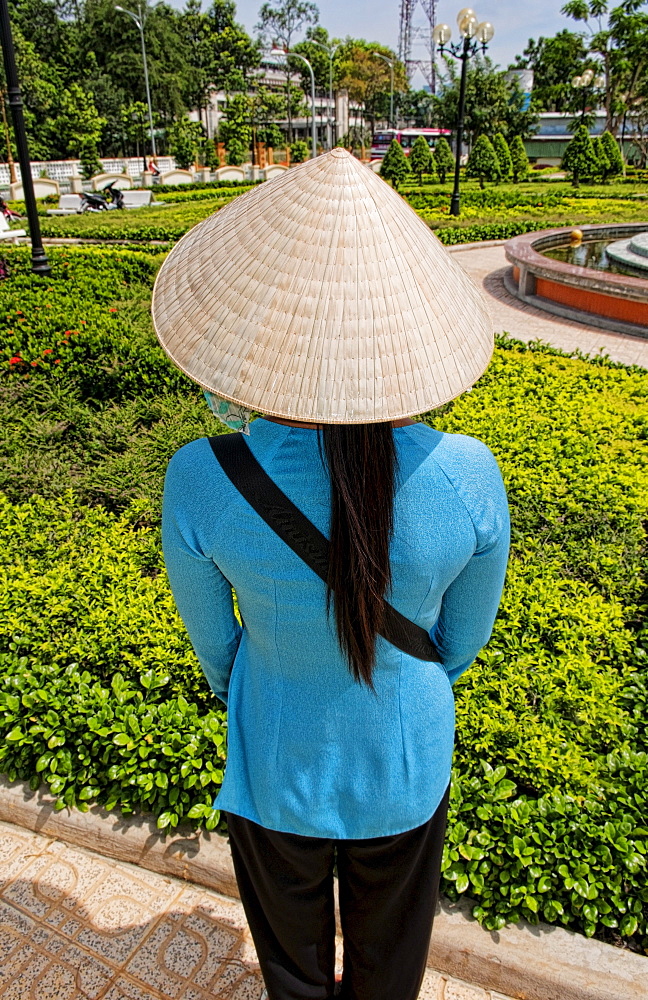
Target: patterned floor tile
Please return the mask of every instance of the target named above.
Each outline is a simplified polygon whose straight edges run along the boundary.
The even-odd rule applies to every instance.
[[[0,823],[0,864],[14,865],[0,889],[0,995],[3,1000],[260,1000],[263,985],[242,904],[211,891],[137,868]],[[419,1000],[488,1000],[488,994],[427,970]]]

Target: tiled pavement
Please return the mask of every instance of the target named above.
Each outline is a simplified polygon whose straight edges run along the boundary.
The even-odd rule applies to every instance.
[[[485,246],[473,245],[450,248],[453,256],[485,292],[487,305],[492,316],[497,333],[504,331],[519,339],[526,341],[539,339],[567,351],[572,351],[578,348],[585,353],[595,355],[602,350],[614,360],[629,364],[636,364],[648,368],[648,338],[627,335],[606,331],[593,326],[570,321],[523,303],[508,292],[503,283],[504,274],[510,266],[506,260],[503,244]]]
[[[263,987],[240,902],[199,887],[77,848],[7,823],[0,823],[0,995],[3,1000],[226,1000],[258,1000]],[[508,1000],[500,995],[428,971],[419,1000]]]

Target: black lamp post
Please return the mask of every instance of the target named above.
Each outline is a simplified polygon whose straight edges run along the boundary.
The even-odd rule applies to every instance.
[[[7,85],[8,101],[12,114],[16,144],[21,171],[21,176],[26,207],[32,247],[32,271],[36,274],[46,277],[51,274],[51,267],[48,261],[43,247],[31,173],[31,166],[24,123],[23,104],[18,81],[13,41],[7,0],[0,0],[0,39],[2,46]]]
[[[462,65],[461,72],[458,116],[456,136],[454,185],[450,209],[450,214],[458,217],[460,210],[460,162],[463,134],[467,64],[469,59],[477,54],[480,49],[482,53],[486,53],[487,45],[494,35],[494,29],[491,23],[486,21],[480,23],[474,11],[470,8],[463,8],[456,17],[462,41],[455,43],[450,41],[452,29],[446,24],[438,24],[433,31],[433,41],[443,56],[447,47],[452,56],[461,60]]]

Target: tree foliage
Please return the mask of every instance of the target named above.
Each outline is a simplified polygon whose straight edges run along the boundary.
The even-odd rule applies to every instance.
[[[476,58],[471,61],[467,69],[464,123],[464,134],[470,147],[481,134],[491,137],[500,131],[508,141],[514,134],[526,138],[535,130],[538,120],[537,113],[531,109],[525,109],[525,98],[516,80],[507,79],[507,72],[496,70],[488,58]],[[442,77],[442,88],[440,94],[434,97],[437,123],[443,127],[455,129],[458,119],[460,79],[458,69],[452,61],[446,60],[446,72]]]
[[[511,177],[512,171],[512,163],[511,154],[507,143],[504,137],[501,133],[497,133],[493,138],[493,145],[498,161],[500,169],[499,176],[500,180],[506,181]]]
[[[307,26],[317,24],[319,17],[318,7],[309,0],[277,0],[274,6],[268,2],[263,3],[259,12],[258,30],[266,48],[278,47],[287,52],[291,49],[296,35]],[[288,142],[293,141],[292,128],[293,112],[291,95],[292,79],[296,64],[303,66],[300,60],[287,58],[286,63],[286,100],[288,124]]]
[[[79,155],[82,146],[88,150],[94,144],[103,155],[131,155],[139,149],[143,137],[136,115],[131,128],[123,113],[146,103],[140,34],[132,20],[116,10],[112,0],[12,0],[12,20],[31,157],[56,159]],[[142,6],[153,111],[159,128],[163,130],[195,108],[202,112],[213,90],[224,89],[229,92],[247,88],[250,76],[261,60],[259,47],[235,21],[235,0],[212,0],[208,9],[202,12],[200,0],[187,0],[183,12],[164,1]],[[74,108],[78,113],[78,127],[73,127]],[[161,131],[159,145],[165,143]]]
[[[377,57],[372,53],[377,52],[394,63],[394,106],[400,99],[400,95],[408,91],[408,83],[404,65],[397,58],[395,53],[390,49],[377,43],[348,39],[336,54],[338,58],[337,82],[339,87],[348,90],[350,102],[364,106],[365,117],[373,130],[376,120],[388,120],[390,107],[391,77],[390,68],[384,60]]]
[[[466,176],[478,179],[483,190],[486,181],[497,181],[500,176],[500,166],[497,155],[492,142],[486,135],[480,135],[474,145],[469,156],[466,168]]]
[[[536,41],[530,38],[522,56],[517,56],[510,69],[530,69],[534,73],[532,96],[534,106],[541,111],[576,112],[579,99],[579,93],[571,86],[571,81],[575,75],[580,75],[589,65],[587,57],[587,49],[581,34],[563,29],[552,38],[541,37]]]
[[[603,178],[606,179],[623,173],[624,169],[624,162],[618,144],[610,132],[606,130],[599,139],[606,156],[608,163],[608,169]]]
[[[441,183],[445,183],[446,178],[446,174],[452,172],[455,166],[455,157],[448,142],[443,135],[436,139],[434,150],[434,163]]]
[[[198,152],[201,147],[204,134],[200,124],[190,120],[186,117],[180,117],[167,129],[167,140],[170,153],[174,158],[178,167],[182,169],[189,169],[197,160]]]
[[[511,168],[513,180],[516,183],[525,180],[529,171],[529,161],[523,141],[520,136],[514,136],[509,144],[509,148],[511,159]]]
[[[418,136],[413,145],[410,152],[409,161],[412,172],[418,175],[420,185],[423,181],[423,174],[432,172],[433,166],[433,157],[427,139],[423,136]]]
[[[577,129],[572,139],[568,144],[562,158],[562,167],[572,175],[572,183],[576,188],[580,185],[581,180],[589,180],[596,176],[599,171],[598,161],[593,143],[586,126],[581,124]]]
[[[395,138],[391,143],[383,159],[380,169],[380,176],[384,179],[391,182],[392,186],[397,190],[401,184],[405,181],[410,173],[410,165],[400,144]]]
[[[629,102],[633,100],[645,76],[648,56],[648,13],[643,9],[645,0],[624,0],[614,8],[605,0],[567,0],[561,11],[585,27],[584,40],[590,55],[596,58],[605,81],[604,99],[606,115],[606,128],[615,136]]]
[[[297,163],[305,162],[311,156],[311,147],[305,140],[297,140],[290,144],[290,155],[292,162]]]

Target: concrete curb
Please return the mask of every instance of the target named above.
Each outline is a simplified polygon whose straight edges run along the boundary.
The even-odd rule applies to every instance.
[[[473,249],[483,249],[498,246],[502,246],[509,240],[505,239],[500,239],[498,240],[478,241],[474,242],[457,244],[446,245],[446,249],[450,252],[460,251],[467,251]]]
[[[427,965],[442,973],[521,1000],[648,1000],[648,960],[643,957],[550,925],[533,926],[521,923],[489,934],[470,915],[470,903],[454,904],[444,899],[436,918]],[[133,863],[155,872],[191,881],[226,895],[239,898],[227,840],[213,833],[198,833],[184,826],[168,836],[158,831],[151,816],[124,817],[95,806],[85,814],[74,810],[53,811],[53,798],[41,792],[33,792],[26,783],[9,783],[5,776],[0,776],[0,821],[12,823],[75,846],[86,848],[114,859]]]

